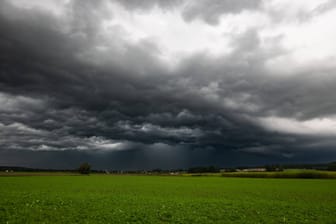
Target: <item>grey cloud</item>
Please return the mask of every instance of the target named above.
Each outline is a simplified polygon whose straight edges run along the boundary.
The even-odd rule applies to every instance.
[[[336,3],[332,0],[328,0],[330,1],[322,2],[315,2],[317,3],[315,7],[311,8],[302,9],[298,8],[296,13],[291,13],[291,10],[288,10],[288,14],[284,15],[284,9],[285,11],[288,7],[292,7],[290,5],[286,6],[286,2],[282,7],[278,8],[274,7],[275,8],[267,8],[267,12],[270,17],[273,21],[275,23],[284,23],[282,24],[291,23],[296,23],[298,22],[303,24],[311,22],[311,20],[319,16],[329,12],[334,9],[335,9]],[[281,6],[281,1],[280,4]]]
[[[215,26],[219,22],[219,18],[223,15],[228,14],[237,14],[245,10],[255,10],[260,7],[262,2],[259,0],[234,0],[236,1],[228,0],[218,0],[214,1],[210,0],[203,0],[199,1],[190,1],[183,13],[183,18],[188,21],[191,21],[195,19],[201,19],[210,24]]]
[[[223,15],[228,14],[237,14],[245,10],[257,10],[262,4],[262,0],[234,0],[236,1],[228,0],[202,0],[198,1],[182,0],[165,0],[136,1],[132,0],[128,1],[123,1],[117,0],[117,2],[125,7],[129,10],[149,10],[155,7],[159,7],[165,10],[170,10],[175,8],[182,7],[183,11],[181,16],[187,21],[191,21],[197,19],[203,20],[211,25],[215,25],[219,22],[219,18]]]
[[[181,4],[185,1],[183,0],[131,0],[125,1],[121,0],[117,0],[118,3],[123,5],[124,6],[128,9],[132,10],[136,9],[145,10],[151,9],[154,7],[160,7],[164,9],[168,9],[172,8],[177,5]]]
[[[125,41],[126,34],[121,27],[111,27],[109,39],[99,35],[99,28],[103,19],[113,17],[103,10],[107,0],[94,4],[90,1],[71,1],[64,17],[60,18],[48,15],[42,11],[18,9],[6,1],[2,1],[0,9],[0,46],[1,50],[0,61],[0,135],[7,137],[0,140],[0,164],[26,164],[34,166],[48,166],[48,161],[54,160],[53,167],[73,167],[80,160],[90,160],[98,167],[140,168],[145,167],[157,168],[160,164],[166,167],[185,167],[193,165],[215,164],[222,165],[268,163],[274,161],[285,161],[291,156],[291,161],[312,159],[302,153],[304,146],[313,156],[320,147],[325,147],[324,155],[330,156],[333,143],[326,139],[310,139],[300,136],[267,131],[257,123],[258,118],[271,116],[294,117],[301,120],[335,114],[333,95],[335,80],[330,74],[334,72],[317,66],[315,71],[305,71],[304,75],[287,77],[271,76],[265,68],[265,61],[274,56],[288,53],[280,46],[264,49],[258,30],[254,29],[231,36],[233,50],[230,54],[216,57],[203,53],[196,53],[182,60],[174,70],[167,70],[164,64],[157,57],[159,49],[153,40],[147,39],[131,44]],[[188,20],[199,18],[214,25],[223,13],[238,13],[243,10],[257,9],[260,3],[256,1],[215,2],[201,1],[187,8],[183,16]],[[122,1],[128,9],[144,9],[156,4],[169,10],[173,3],[161,1]],[[315,72],[325,73],[320,80],[311,75]],[[277,42],[281,37],[276,36],[267,40]],[[106,47],[102,53],[98,48],[102,44]],[[25,155],[30,163],[21,161]]]
[[[312,10],[312,13],[316,15],[324,13],[334,9],[336,7],[336,3],[334,1],[330,0],[324,3],[322,3],[315,8],[316,9]]]

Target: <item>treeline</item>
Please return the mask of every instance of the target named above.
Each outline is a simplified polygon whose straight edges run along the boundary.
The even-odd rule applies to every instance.
[[[200,166],[198,167],[193,167],[188,169],[187,172],[190,173],[218,173],[220,172],[220,168],[219,167],[211,166],[203,166],[205,167]]]
[[[306,169],[307,170],[298,170],[286,172],[235,172],[231,172],[221,173],[221,176],[226,177],[238,177],[257,178],[294,178],[315,179],[335,179],[336,177],[336,173],[334,172],[328,172],[326,171]]]
[[[336,171],[336,162],[332,162],[330,163],[310,164],[269,164],[262,166],[243,166],[232,168],[226,168],[225,170],[230,172],[242,170],[247,169],[261,168],[265,168],[265,171],[282,171],[285,169],[303,169],[314,170]]]
[[[311,170],[332,171],[336,171],[336,162],[330,162],[332,163],[318,164],[272,164],[261,166],[245,166],[221,168],[216,166],[201,166],[193,167],[186,169],[163,169],[139,170],[99,170],[91,169],[90,165],[88,169],[90,173],[125,174],[169,174],[192,173],[217,173],[222,172],[257,171],[268,171],[272,172],[277,171],[282,171],[286,169],[304,169]],[[47,169],[35,168],[12,166],[0,166],[0,171],[7,172],[72,172],[80,172],[81,168],[71,169]],[[83,173],[88,173],[87,171]]]
[[[16,172],[47,172],[64,171],[70,171],[68,170],[62,170],[48,169],[32,168],[25,167],[11,166],[0,166],[0,171],[4,171],[11,172],[15,171]]]
[[[9,166],[0,166],[0,171],[5,172],[72,172],[78,172],[78,169],[51,169],[33,168],[27,167]],[[92,170],[89,172],[94,173],[103,173],[106,171],[102,170]]]
[[[336,162],[330,162],[332,163],[312,164],[291,164],[283,165],[283,168],[286,169],[310,169],[321,170],[336,171]]]

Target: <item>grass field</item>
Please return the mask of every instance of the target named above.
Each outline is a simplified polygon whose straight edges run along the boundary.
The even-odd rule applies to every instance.
[[[277,179],[211,177],[135,176],[92,175],[88,176],[34,176],[0,177],[0,223],[336,223],[336,180],[314,179]]]

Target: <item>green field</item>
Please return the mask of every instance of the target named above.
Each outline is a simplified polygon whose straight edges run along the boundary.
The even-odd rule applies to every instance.
[[[88,176],[32,176],[0,177],[0,223],[336,223],[336,180],[328,179],[292,179],[205,177],[161,176],[92,175]]]

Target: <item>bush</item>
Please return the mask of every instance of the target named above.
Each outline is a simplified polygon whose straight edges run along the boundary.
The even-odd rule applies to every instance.
[[[188,169],[188,173],[219,173],[220,171],[221,170],[217,167],[213,166],[209,166],[207,167],[193,167]]]
[[[329,164],[327,169],[330,171],[336,171],[336,162],[331,163]]]
[[[272,172],[273,171],[283,171],[283,167],[280,165],[266,165],[265,167],[266,171]]]
[[[85,162],[86,163],[82,163],[79,168],[79,170],[78,168],[79,173],[84,174],[89,174],[91,170],[91,167],[89,163]]]

